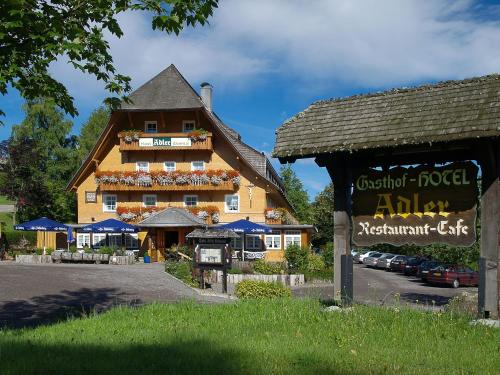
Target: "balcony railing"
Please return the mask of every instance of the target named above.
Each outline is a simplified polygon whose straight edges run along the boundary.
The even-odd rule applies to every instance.
[[[212,140],[212,133],[207,133],[200,137],[192,137],[185,133],[145,133],[139,132],[132,135],[123,133],[118,134],[120,141],[120,151],[145,150],[163,150],[167,151],[172,150],[204,150],[213,151]]]
[[[241,177],[238,172],[233,170],[207,170],[205,171],[177,171],[169,172],[163,171],[141,172],[117,171],[96,171],[94,176],[95,180],[101,191],[234,191],[240,184]]]
[[[149,186],[134,185],[116,184],[109,184],[107,183],[99,184],[99,189],[102,191],[234,191],[236,186],[233,182],[229,181],[220,183],[219,185],[204,184],[196,185],[191,184],[181,185],[158,185],[154,184]]]

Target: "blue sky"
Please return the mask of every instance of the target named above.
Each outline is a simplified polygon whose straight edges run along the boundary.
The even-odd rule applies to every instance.
[[[500,1],[450,0],[314,0],[256,0],[252,1],[222,0],[209,26],[186,30],[179,36],[168,36],[151,30],[149,17],[140,13],[125,13],[118,18],[125,34],[121,39],[108,38],[116,65],[121,73],[132,76],[132,87],[136,88],[173,62],[196,90],[204,80],[214,85],[214,111],[228,124],[239,132],[245,142],[268,154],[272,151],[275,130],[281,123],[317,100],[451,79],[458,79],[500,72]],[[73,119],[75,133],[106,95],[101,85],[92,78],[76,72],[62,59],[51,66],[52,75],[67,85],[81,115]],[[295,162],[294,167],[312,198],[330,182],[325,170],[317,166],[311,158]],[[12,125],[22,121],[22,98],[12,89],[6,96],[0,97],[0,107],[6,112],[5,125],[0,131],[0,139],[8,138]],[[272,161],[278,169],[280,163]]]

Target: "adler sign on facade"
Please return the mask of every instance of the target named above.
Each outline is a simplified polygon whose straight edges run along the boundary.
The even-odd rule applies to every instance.
[[[367,246],[379,243],[389,243],[395,245],[411,244],[424,245],[435,243],[444,243],[457,246],[470,246],[476,241],[476,217],[478,193],[477,180],[478,167],[470,162],[461,162],[439,167],[424,165],[408,168],[398,167],[384,171],[371,169],[363,171],[354,177],[353,202],[353,229],[352,234],[353,242],[359,246]]]

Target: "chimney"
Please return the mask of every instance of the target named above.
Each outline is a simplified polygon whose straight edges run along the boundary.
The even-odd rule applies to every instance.
[[[209,111],[212,112],[212,92],[213,88],[209,83],[205,82],[204,81],[201,85],[201,98],[204,104]]]

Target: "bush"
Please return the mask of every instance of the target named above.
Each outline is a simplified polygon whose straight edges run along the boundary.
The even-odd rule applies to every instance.
[[[310,254],[309,253],[308,258],[307,270],[311,272],[317,272],[325,269],[326,267],[325,263],[322,256],[315,254]]]
[[[240,268],[234,267],[233,268],[229,268],[227,271],[228,274],[243,274],[243,272]]]
[[[327,267],[331,267],[333,266],[334,254],[334,247],[332,242],[328,242],[325,246],[321,251],[321,256],[323,259],[324,263]]]
[[[36,232],[24,231],[5,231],[4,235],[7,241],[8,247],[18,247],[22,244],[22,247],[28,246],[32,247],[36,245]]]
[[[77,252],[77,248],[76,245],[70,245],[69,248],[69,252],[71,253],[75,253]]]
[[[272,283],[259,281],[249,280],[245,280],[238,283],[235,289],[235,293],[238,298],[245,299],[265,299],[276,298],[291,297],[291,290],[278,283]]]
[[[112,256],[114,252],[114,249],[108,246],[103,246],[99,248],[99,254],[106,254]]]
[[[282,265],[278,263],[274,263],[266,262],[265,260],[259,259],[253,264],[253,270],[257,273],[263,274],[264,275],[281,274],[283,270],[283,269]]]
[[[193,279],[192,267],[192,263],[185,261],[165,261],[165,271],[180,280],[191,286],[198,286],[198,283],[194,277]]]
[[[297,245],[289,245],[285,251],[285,257],[288,266],[289,272],[295,272],[307,269],[308,263],[309,249],[305,247],[301,247]]]

